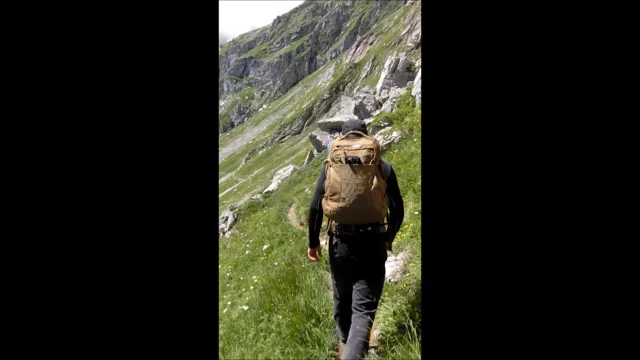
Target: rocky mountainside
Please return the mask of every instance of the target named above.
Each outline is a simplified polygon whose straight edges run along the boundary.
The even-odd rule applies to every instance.
[[[272,24],[239,36],[219,49],[219,120],[221,184],[228,182],[229,186],[222,186],[221,196],[236,190],[232,185],[235,173],[254,169],[251,178],[262,176],[267,169],[256,169],[247,165],[267,152],[272,153],[276,144],[286,144],[288,158],[304,155],[304,165],[324,149],[329,141],[337,136],[343,122],[352,118],[364,119],[385,149],[406,135],[392,125],[398,116],[396,103],[408,90],[412,99],[419,107],[421,99],[421,1],[306,1],[293,10],[276,18]],[[297,140],[300,136],[306,137],[307,142]]]
[[[366,53],[366,49],[376,41],[376,35],[370,31],[378,22],[409,3],[402,1],[306,1],[291,11],[275,19],[272,24],[242,35],[224,45],[219,52],[219,74],[220,132],[223,133],[244,122],[268,103],[280,97],[300,81],[340,55],[351,51],[349,62],[356,62]],[[415,30],[419,30],[419,24],[413,24],[418,26],[408,36],[421,36],[415,34]],[[413,39],[419,44],[420,39]]]
[[[404,200],[405,220],[394,242],[394,254],[388,256],[386,265],[387,279],[372,331],[371,343],[380,345],[368,358],[391,359],[420,359],[421,341],[421,155],[422,116],[421,1],[337,1],[306,1],[291,11],[276,18],[272,24],[239,36],[219,48],[219,238],[219,357],[225,359],[251,358],[256,359],[333,358],[332,350],[337,346],[332,311],[332,297],[327,262],[313,263],[307,261],[309,204],[326,155],[328,142],[338,134],[344,121],[355,118],[362,119],[381,145],[383,159],[393,164]],[[322,246],[327,247],[326,233],[320,237]]]

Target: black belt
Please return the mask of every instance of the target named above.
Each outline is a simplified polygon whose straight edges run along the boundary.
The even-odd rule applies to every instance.
[[[363,233],[379,233],[382,224],[378,222],[374,223],[364,224],[344,224],[334,223],[334,233],[338,234],[353,235]]]

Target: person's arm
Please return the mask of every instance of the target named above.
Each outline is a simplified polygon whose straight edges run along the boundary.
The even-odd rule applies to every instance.
[[[389,250],[391,250],[391,245],[402,224],[404,216],[404,205],[395,173],[390,164],[389,165],[389,176],[387,180],[387,195],[389,199],[389,220],[388,229],[389,235],[388,239],[389,245]]]
[[[318,180],[313,198],[311,202],[309,216],[309,248],[312,249],[320,246],[320,242],[319,237],[323,220],[323,211],[321,202],[324,194],[324,184],[326,176],[325,170],[326,166],[323,166]]]

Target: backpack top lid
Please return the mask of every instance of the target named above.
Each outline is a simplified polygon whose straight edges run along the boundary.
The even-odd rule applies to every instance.
[[[336,162],[340,162],[336,156],[359,156],[365,164],[376,164],[382,159],[378,142],[375,138],[370,136],[365,133],[358,131],[350,131],[336,138],[330,145],[329,148],[328,160]]]

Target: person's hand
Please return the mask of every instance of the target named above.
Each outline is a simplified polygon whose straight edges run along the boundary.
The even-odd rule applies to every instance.
[[[385,241],[386,250],[389,251],[391,250],[391,246],[389,242],[387,241]]]
[[[321,248],[322,247],[318,246],[314,248],[309,248],[307,252],[308,258],[312,261],[318,261],[320,257],[321,253]]]

